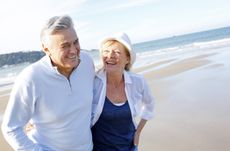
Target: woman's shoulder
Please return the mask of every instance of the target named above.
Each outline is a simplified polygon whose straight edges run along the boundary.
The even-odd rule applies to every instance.
[[[141,74],[136,73],[134,72],[128,71],[126,72],[129,77],[133,80],[133,79],[136,80],[143,80],[144,78],[145,77]]]
[[[126,72],[127,78],[126,78],[129,84],[130,83],[131,83],[133,87],[135,85],[137,87],[139,87],[139,89],[143,89],[146,82],[146,81],[143,75],[142,74],[138,74],[133,72]]]

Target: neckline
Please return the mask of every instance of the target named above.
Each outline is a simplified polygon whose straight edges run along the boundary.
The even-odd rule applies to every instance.
[[[106,95],[107,102],[108,101],[112,104],[119,107],[120,106],[126,105],[125,104],[129,101],[125,100],[127,101],[120,103],[114,103],[111,101],[110,100]]]

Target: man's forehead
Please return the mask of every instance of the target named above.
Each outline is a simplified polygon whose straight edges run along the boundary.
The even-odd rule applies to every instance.
[[[70,39],[72,41],[73,40],[77,40],[78,38],[77,34],[75,32],[71,32],[59,31],[61,32],[57,32],[53,34],[46,35],[48,38],[53,39],[65,40]]]

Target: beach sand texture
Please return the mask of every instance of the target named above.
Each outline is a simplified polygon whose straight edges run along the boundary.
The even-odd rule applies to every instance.
[[[156,99],[155,110],[155,118],[149,121],[144,129],[140,139],[139,150],[142,151],[230,151],[230,145],[230,92],[229,94],[230,86],[230,46],[226,46],[226,47],[207,50],[191,54],[182,54],[164,59],[164,58],[144,67],[136,69],[134,72],[143,73],[148,82]],[[3,113],[9,96],[0,97],[0,112]],[[6,151],[12,151],[0,134],[0,142],[1,150]]]

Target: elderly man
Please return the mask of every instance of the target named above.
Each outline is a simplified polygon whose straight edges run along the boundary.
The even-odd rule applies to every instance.
[[[55,16],[48,20],[41,32],[41,37],[42,47],[46,55],[40,60],[23,70],[16,79],[13,87],[8,105],[4,115],[2,126],[2,130],[5,138],[8,142],[15,150],[26,151],[91,151],[93,146],[90,128],[91,108],[93,93],[93,80],[95,75],[93,61],[85,52],[80,52],[79,40],[74,28],[72,20],[69,16]],[[24,131],[24,127],[29,121],[36,127],[27,134]]]

